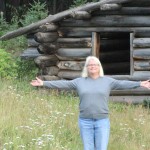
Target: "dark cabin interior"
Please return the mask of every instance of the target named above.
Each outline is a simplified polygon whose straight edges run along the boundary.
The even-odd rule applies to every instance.
[[[99,33],[100,37],[100,45],[99,54],[99,58],[102,64],[104,71],[105,74],[108,75],[129,75],[130,73],[130,33],[124,32],[118,32],[108,33],[104,32],[106,33]]]

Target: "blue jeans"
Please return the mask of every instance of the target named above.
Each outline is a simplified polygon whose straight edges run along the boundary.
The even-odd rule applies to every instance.
[[[108,143],[109,139],[110,127],[110,123],[109,118],[103,119],[89,119],[79,118],[79,123],[80,133],[82,140],[84,148],[84,150],[107,150]]]

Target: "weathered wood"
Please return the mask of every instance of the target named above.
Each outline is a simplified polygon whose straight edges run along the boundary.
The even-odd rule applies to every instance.
[[[148,61],[134,61],[134,70],[137,71],[150,71],[150,60]]]
[[[57,76],[44,75],[40,75],[39,78],[45,81],[60,80],[58,79],[61,79]]]
[[[149,79],[149,76],[142,76],[138,75],[140,76],[136,75],[137,76],[129,75],[108,75],[111,77],[118,80],[125,80],[138,81],[144,81]]]
[[[58,77],[65,79],[74,79],[81,76],[81,71],[73,71],[69,70],[71,71],[64,70],[60,70],[58,74]]]
[[[124,51],[119,50],[121,51],[115,51],[104,53],[100,53],[100,58],[101,62],[105,63],[120,62],[129,62],[130,60],[130,53],[131,52],[127,51],[122,50]]]
[[[59,43],[73,43],[71,44],[75,43],[73,44],[82,43],[91,43],[91,38],[58,38],[57,41]]]
[[[54,55],[43,55],[45,56],[40,56],[36,58],[35,57],[35,61],[34,59],[36,65],[40,68],[42,69],[43,68],[52,66],[56,66],[58,60],[56,56]]]
[[[80,43],[57,43],[57,47],[62,48],[91,48],[92,47],[92,43],[90,42],[85,43],[87,42],[82,42]]]
[[[34,37],[35,41],[36,41],[40,43],[44,43],[53,42],[57,40],[58,38],[59,37],[57,32],[50,32],[42,33],[44,32],[39,32],[35,34]]]
[[[92,37],[92,33],[93,31],[91,30],[87,31],[83,30],[83,28],[80,30],[76,30],[77,29],[79,28],[75,28],[75,30],[75,31],[74,32],[74,28],[64,27],[60,27],[58,31],[59,32],[61,32],[63,38],[64,37],[69,37],[69,38],[73,37],[77,37],[81,38],[86,37]],[[116,32],[105,32],[101,30],[103,29],[99,30],[102,31],[100,33],[101,38],[110,39],[114,39],[118,38],[118,32],[114,31]],[[119,35],[119,39],[129,38],[129,33],[127,32],[123,32]],[[98,33],[100,31],[98,30],[97,30]]]
[[[51,76],[56,75],[58,74],[59,68],[56,66],[52,66],[50,67],[45,67],[43,70],[44,74]]]
[[[144,48],[146,49],[142,49],[134,50],[133,53],[133,58],[136,59],[141,59],[146,60],[150,59],[150,48]]]
[[[57,54],[56,55],[59,60],[62,60],[67,61],[65,60],[76,61],[85,60],[87,58],[83,57],[67,57],[61,56]]]
[[[149,7],[150,5],[150,1],[148,0],[133,0],[131,1],[126,3],[123,5],[128,7],[131,6],[129,7],[133,6],[132,7],[136,6],[143,7]]]
[[[119,4],[130,1],[131,0],[101,0],[100,2],[90,3],[88,3],[82,6],[80,6],[76,8],[71,9],[58,13],[54,15],[50,15],[46,18],[42,20],[35,23],[33,23],[25,27],[17,29],[17,30],[9,32],[1,37],[0,36],[0,40],[7,40],[21,35],[29,33],[29,32],[34,30],[38,28],[40,26],[46,23],[56,22],[62,19],[63,19],[68,16],[74,11],[92,11],[100,7],[100,5],[103,5],[107,3],[119,3]]]
[[[36,47],[40,44],[33,39],[35,38],[28,38],[27,41],[28,47]]]
[[[142,48],[141,47],[147,48],[145,47],[150,47],[150,38],[135,38],[133,41],[133,47],[140,48],[138,47]]]
[[[22,59],[33,59],[39,56],[41,56],[41,55],[38,51],[36,47],[32,47],[28,48],[24,51],[23,52],[20,56]]]
[[[140,32],[136,31],[135,34],[135,38],[139,38],[144,37],[142,38],[146,37],[150,37],[150,32],[144,31],[146,32]]]
[[[130,96],[124,95],[126,96],[122,96],[118,95],[120,96],[111,96],[110,95],[109,100],[116,103],[120,103],[133,104],[142,104],[144,100],[148,100],[149,99],[149,95],[145,96],[144,95],[140,96],[139,95],[135,96],[131,95]]]
[[[96,26],[105,27],[103,26],[108,27],[141,27],[139,26],[145,27],[149,27],[150,25],[150,16],[129,16],[113,15],[110,15],[106,16],[97,16],[93,17],[89,20],[77,20],[69,19],[62,21],[61,26],[66,27],[94,27]]]
[[[86,61],[58,61],[60,62],[56,65],[61,69],[68,70],[78,70],[76,71],[80,70],[79,71],[83,69],[85,62]]]
[[[120,10],[121,9],[121,5],[113,3],[114,4],[105,4],[101,6],[100,5],[100,10],[104,11],[105,10]]]
[[[117,10],[105,10],[101,11],[97,10],[92,12],[92,16],[103,15],[133,15],[131,16],[136,15],[150,15],[150,11],[149,7],[143,7],[139,6],[141,7],[122,7],[121,9]]]
[[[100,44],[100,37],[99,33],[96,32],[92,32],[92,50],[91,54],[94,56],[99,58]]]
[[[39,27],[41,31],[41,32],[45,32],[56,31],[58,29],[58,25],[52,23],[48,24],[48,23]]]
[[[133,76],[139,76],[148,77],[150,80],[150,71],[134,71]]]
[[[38,53],[45,54],[55,54],[56,52],[57,47],[56,44],[48,43],[43,43],[45,44],[40,44],[37,48],[37,50],[40,52]]]
[[[65,57],[86,57],[90,55],[91,55],[91,48],[59,48],[57,51],[57,55],[59,55]]]
[[[133,60],[134,62],[132,55],[133,57],[133,45],[134,33],[130,33],[130,75],[133,75],[134,67],[134,63]]]
[[[72,18],[81,20],[84,19],[82,20],[86,19],[90,19],[91,18],[91,14],[86,11],[74,11],[76,12],[72,12],[70,15]]]
[[[76,37],[74,38],[79,37],[81,38],[86,37],[91,37],[91,33],[92,34],[89,30],[89,32],[83,31],[75,31],[75,32],[70,30],[68,31],[67,29],[63,28],[59,28],[58,33],[60,34],[58,35],[62,35],[60,36],[65,38],[70,37],[71,38],[72,37]]]
[[[150,90],[149,90],[145,88],[135,88],[137,89],[133,89],[119,90],[113,90],[111,93],[111,95],[119,95],[117,96],[121,95],[119,96],[124,95],[150,95]]]
[[[63,27],[63,26],[59,29],[64,29],[68,31],[69,32],[81,32],[79,31],[86,32],[114,32],[112,33],[116,32],[119,33],[119,32],[123,33],[124,32],[129,32],[127,33],[132,32],[150,32],[150,28],[148,27],[98,27],[100,26],[94,27]]]

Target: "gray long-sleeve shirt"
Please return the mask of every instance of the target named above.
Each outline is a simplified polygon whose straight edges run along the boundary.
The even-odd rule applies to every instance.
[[[72,89],[76,90],[79,96],[80,102],[79,107],[80,115],[78,115],[82,118],[89,118],[98,119],[107,118],[108,116],[109,111],[108,106],[108,101],[110,93],[111,90],[116,89],[128,89],[135,88],[140,86],[140,82],[129,81],[123,80],[116,80],[112,78],[103,76],[96,79],[93,79],[89,77],[83,78],[77,78],[73,80],[67,81],[68,80],[49,81],[45,81],[44,80],[43,85],[50,88],[68,89]]]

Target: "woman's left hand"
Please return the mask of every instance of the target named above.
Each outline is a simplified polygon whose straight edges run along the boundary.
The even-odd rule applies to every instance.
[[[150,89],[150,80],[145,80],[147,81],[142,81],[140,85],[140,86]]]

